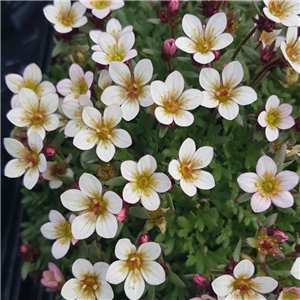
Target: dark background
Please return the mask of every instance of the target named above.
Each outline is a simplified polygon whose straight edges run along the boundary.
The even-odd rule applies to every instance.
[[[51,53],[53,48],[52,27],[43,14],[43,7],[52,2],[40,1],[0,1],[1,9],[1,102],[1,141],[6,137],[9,137],[13,126],[6,117],[7,112],[11,109],[10,102],[12,94],[8,89],[5,83],[5,76],[13,72],[22,76],[25,67],[31,63],[36,63],[41,69],[44,74],[51,62]],[[21,243],[20,238],[20,223],[26,219],[20,201],[19,190],[22,178],[12,179],[3,176],[3,170],[6,163],[12,158],[5,150],[1,142],[1,239],[1,300],[46,300],[54,299],[54,293],[46,293],[41,284],[34,284],[30,278],[23,281],[21,277],[21,272],[22,260],[18,252]]]

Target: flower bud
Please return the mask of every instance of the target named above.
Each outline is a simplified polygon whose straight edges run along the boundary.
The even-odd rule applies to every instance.
[[[215,62],[220,59],[221,56],[220,51],[216,50],[213,51],[215,57],[213,61],[214,62]]]
[[[79,190],[80,189],[79,185],[79,181],[77,180],[75,180],[70,186],[68,189],[78,189]]]
[[[121,210],[116,216],[117,221],[124,222],[128,216],[129,212],[129,211],[128,207],[124,206]]]
[[[217,7],[218,1],[202,1],[202,7],[203,15],[206,17],[210,17],[218,12],[218,8]]]
[[[48,143],[49,144],[45,144],[44,146],[43,153],[44,153],[46,157],[51,157],[51,158],[55,156],[56,154],[56,150],[52,145]]]
[[[171,0],[169,3],[168,7],[169,15],[172,19],[174,19],[178,17],[179,13],[179,1],[177,0]]]
[[[32,257],[31,248],[29,245],[26,245],[24,244],[20,246],[19,251],[20,254],[22,259],[25,261],[30,261]]]
[[[231,257],[230,260],[229,264],[228,262],[225,268],[225,273],[231,275],[233,275],[233,271],[235,267],[237,264],[238,263],[234,261],[233,257]]]
[[[284,87],[288,88],[289,87],[293,85],[298,81],[299,75],[292,67],[287,67],[285,70],[285,78]]]
[[[138,243],[140,245],[144,243],[146,243],[150,241],[150,237],[148,233],[143,235],[142,234],[139,238]]]
[[[166,9],[162,7],[160,10],[160,19],[162,23],[168,23],[169,21],[169,17]]]
[[[193,281],[195,284],[203,289],[206,289],[209,284],[209,280],[205,277],[199,274],[195,274],[193,278]]]
[[[278,229],[274,229],[274,231],[273,235],[278,237],[279,238],[278,243],[282,243],[289,239],[289,237],[284,233],[280,230]]]
[[[266,45],[264,49],[261,51],[261,55],[260,58],[262,63],[267,63],[269,62],[275,57],[277,49],[276,51],[275,47],[273,50],[269,50],[270,46],[271,45]]]
[[[58,291],[61,290],[61,289],[65,282],[64,276],[62,274],[59,268],[53,263],[49,262],[48,265],[49,270],[44,271],[42,275],[44,277],[41,279],[41,283],[46,287],[54,289]]]
[[[300,253],[300,244],[296,244],[295,247],[295,251],[298,253]]]
[[[165,40],[165,41],[163,45],[163,52],[168,55],[173,56],[175,55],[178,49],[175,43],[175,40],[171,38],[172,39],[169,39]]]
[[[273,21],[272,21],[264,16],[260,16],[259,18],[260,19],[256,21],[258,28],[258,29],[268,32],[272,32],[275,26],[275,22]]]

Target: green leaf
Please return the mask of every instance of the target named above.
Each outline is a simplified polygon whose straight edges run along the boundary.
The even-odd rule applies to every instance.
[[[25,280],[30,271],[31,263],[30,261],[24,261],[22,266],[21,273],[22,279]]]
[[[178,154],[178,150],[174,149],[167,148],[162,151],[162,152],[165,157],[176,157]]]
[[[64,132],[65,131],[62,131],[58,133],[55,137],[52,142],[52,146],[57,149],[59,148],[66,138]]]
[[[172,271],[170,270],[168,274],[168,278],[172,283],[181,288],[186,288],[186,286],[182,280],[181,280],[179,276]]]
[[[244,127],[243,119],[242,118],[240,114],[238,114],[236,118],[235,117],[234,122],[236,122],[239,126]]]
[[[130,207],[129,212],[129,213],[135,217],[142,219],[148,219],[149,217],[149,215],[146,209],[138,205],[139,206],[134,206]]]
[[[244,193],[244,194],[240,196],[236,201],[235,199],[235,203],[242,203],[250,200],[252,196],[252,194],[250,193]]]
[[[285,142],[281,147],[277,153],[274,158],[274,162],[276,163],[277,167],[277,172],[281,172],[283,169],[283,164],[285,160],[285,157],[287,148],[287,144]]]
[[[273,214],[266,219],[264,223],[266,227],[267,225],[268,227],[274,225],[276,221],[278,214],[276,213],[274,214]]]
[[[172,197],[170,193],[167,193],[163,196],[166,198],[168,205],[173,213],[175,213],[175,208],[174,206]]]
[[[247,57],[249,57],[253,60],[259,60],[260,58],[259,53],[258,55],[258,51],[256,51],[250,47],[244,45],[243,47],[242,45],[242,48],[247,55]]]
[[[86,259],[88,256],[88,248],[86,243],[85,240],[81,240],[79,243],[78,249],[79,248],[78,258],[82,258]]]
[[[93,264],[99,261],[101,256],[101,249],[99,245],[98,245],[96,240],[95,239],[89,247],[89,259],[91,262]]]
[[[166,134],[169,128],[167,126],[161,125],[159,129],[159,138],[162,139]]]
[[[217,226],[216,220],[210,216],[208,215],[203,215],[203,220],[205,225],[210,229],[212,229]]]
[[[66,53],[68,52],[70,47],[68,46],[70,45],[63,40],[59,40],[61,41],[58,41],[54,48],[52,52],[52,57],[54,57],[62,53]]]
[[[126,180],[121,176],[117,176],[119,177],[116,177],[105,182],[105,185],[108,186],[113,186],[117,187],[120,186],[124,186],[126,182]]]
[[[155,300],[155,287],[154,285],[150,285],[148,286],[147,299],[150,300]]]
[[[57,176],[63,183],[67,185],[71,185],[74,181],[74,178],[68,176],[62,175],[57,175]]]
[[[239,262],[240,258],[240,255],[242,243],[242,239],[240,238],[238,243],[236,247],[233,252],[233,258],[235,262]]]

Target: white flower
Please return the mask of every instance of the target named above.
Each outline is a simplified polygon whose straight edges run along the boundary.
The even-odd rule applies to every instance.
[[[44,140],[47,131],[52,131],[58,128],[59,124],[59,119],[57,115],[53,114],[57,109],[59,100],[57,94],[49,93],[45,95],[39,100],[36,94],[31,90],[23,87],[19,94],[20,106],[13,109],[8,112],[7,117],[11,123],[19,127],[29,127],[27,132],[28,136],[33,132],[37,132]]]
[[[180,185],[185,194],[192,197],[196,194],[198,188],[203,190],[207,190],[211,189],[215,186],[215,182],[213,176],[208,172],[201,170],[205,167],[209,165],[213,157],[213,148],[209,146],[200,147],[196,152],[196,144],[191,138],[187,138],[182,144],[179,150],[179,160],[175,160],[175,159],[170,162],[168,170],[171,176],[176,180],[180,180]]]
[[[289,190],[293,189],[299,182],[299,177],[296,172],[288,171],[282,171],[277,174],[277,167],[274,161],[270,157],[263,155],[258,161],[256,167],[256,173],[249,172],[240,175],[237,179],[238,184],[242,190],[248,193],[253,193],[250,204],[253,211],[256,213],[262,212],[268,209],[271,205],[271,203],[281,208],[286,208],[291,207],[294,203],[294,199]]]
[[[300,5],[298,1],[294,0],[264,0],[266,7],[263,8],[263,11],[266,17],[271,20],[277,23],[281,23],[286,26],[288,27],[292,26],[296,26],[299,27],[300,25],[300,18],[298,15],[300,12]]]
[[[119,148],[128,148],[132,143],[131,137],[127,131],[115,127],[118,125],[122,118],[122,113],[121,108],[117,105],[111,105],[105,109],[103,115],[94,107],[84,107],[82,114],[82,118],[85,124],[89,127],[88,129],[79,131],[75,136],[73,142],[76,147],[82,150],[87,150],[91,149],[97,144],[96,152],[98,157],[105,162],[109,162],[113,157],[115,153],[115,146]]]
[[[89,127],[83,122],[82,117],[82,112],[84,107],[93,107],[93,103],[92,102],[87,96],[83,95],[79,96],[78,101],[69,101],[65,102],[62,104],[62,108],[63,112],[69,120],[65,127],[64,132],[66,136],[71,137],[75,137],[75,136],[79,131],[83,129],[87,129]]]
[[[64,257],[67,253],[70,247],[71,242],[74,246],[78,240],[75,240],[71,232],[71,224],[75,218],[75,215],[71,215],[68,222],[61,213],[55,210],[51,210],[49,213],[49,218],[50,222],[46,223],[40,228],[41,232],[46,239],[57,240],[53,244],[51,250],[53,257],[57,259]]]
[[[269,47],[275,40],[275,48],[277,48],[280,46],[281,42],[285,40],[286,39],[278,34],[280,34],[282,30],[281,29],[279,30],[274,30],[271,32],[262,31],[261,35],[260,35],[259,39],[262,43],[263,48],[264,48],[268,45]]]
[[[201,21],[196,17],[187,13],[183,18],[182,22],[182,26],[183,30],[188,37],[179,37],[175,43],[178,48],[187,53],[193,54],[194,60],[202,64],[206,64],[213,61],[215,58],[213,51],[222,49],[226,47],[233,42],[233,37],[227,33],[223,33],[227,25],[227,21],[225,13],[216,13],[209,19],[205,29],[202,25]]]
[[[200,85],[206,90],[203,92],[204,98],[201,105],[208,108],[213,108],[218,107],[219,114],[224,118],[228,120],[232,120],[238,115],[239,109],[239,105],[247,105],[252,103],[257,100],[257,94],[253,88],[245,86],[239,86],[239,85],[243,79],[244,74],[242,66],[238,61],[233,61],[226,65],[222,72],[222,78],[221,80],[220,75],[214,68],[206,68],[201,70],[199,78]]]
[[[161,193],[165,192],[169,190],[171,186],[171,182],[169,178],[165,174],[161,173],[154,173],[157,167],[156,159],[150,155],[145,155],[137,163],[133,161],[126,161],[121,164],[120,170],[123,177],[130,182],[125,185],[123,192],[123,197],[124,201],[132,204],[137,203],[141,198],[141,203],[147,210],[154,211],[158,209],[160,204],[160,200],[157,193]]]
[[[123,117],[127,122],[135,118],[139,112],[139,105],[147,107],[153,104],[150,92],[150,86],[146,84],[151,80],[153,73],[153,67],[151,61],[148,59],[140,60],[135,67],[132,75],[129,69],[124,63],[118,62],[112,62],[109,67],[109,74],[111,78],[118,86],[110,86],[105,89],[101,97],[102,102],[106,105],[117,104],[121,106]]]
[[[111,18],[107,23],[106,28],[106,32],[111,35],[118,41],[120,37],[124,34],[128,32],[132,32],[133,30],[133,26],[130,25],[125,27],[123,30],[122,27],[120,23],[117,19],[113,18]],[[91,48],[92,50],[97,51],[101,51],[101,47],[98,45],[99,35],[102,32],[99,30],[91,30],[89,33],[90,37],[95,44],[96,42],[96,45],[93,45]]]
[[[113,291],[111,287],[105,279],[108,267],[108,264],[103,262],[98,262],[93,265],[87,260],[83,259],[77,259],[74,263],[72,267],[72,272],[75,277],[67,281],[62,288],[61,294],[64,299],[71,300],[76,300],[74,299],[83,300],[93,300],[97,299],[100,300],[111,300],[114,296]]]
[[[47,5],[43,10],[45,16],[50,23],[54,24],[54,28],[57,32],[62,33],[66,33],[71,32],[74,28],[78,28],[86,24],[88,20],[84,15],[86,11],[86,9],[81,3],[77,2],[72,5],[70,0],[54,0],[54,5]]]
[[[99,51],[95,51],[92,55],[92,59],[96,62],[103,65],[109,65],[113,61],[125,62],[134,57],[137,56],[137,51],[134,49],[130,49],[133,47],[135,40],[135,34],[131,31],[129,31],[120,36],[119,41],[112,35],[108,33],[104,32],[99,33],[98,42],[100,49]]]
[[[27,88],[32,90],[36,94],[39,99],[48,93],[55,93],[56,91],[55,86],[51,82],[47,81],[42,81],[42,73],[40,69],[36,64],[32,63],[26,67],[23,73],[23,77],[17,74],[10,74],[5,77],[5,80],[8,87],[15,95],[12,99],[11,104],[12,108],[19,106],[19,99],[18,94],[22,88]]]
[[[280,106],[280,101],[278,97],[273,95],[268,98],[266,103],[265,110],[260,113],[258,117],[258,121],[259,125],[266,128],[265,132],[267,139],[271,142],[276,140],[279,136],[279,129],[283,130],[291,128],[295,123],[294,119],[290,115],[292,111],[293,107],[289,104],[281,104]]]
[[[109,74],[109,71],[107,70],[102,70],[100,73],[98,81],[98,85],[102,91],[106,89],[106,88],[112,84],[112,80]]]
[[[292,266],[291,271],[290,271],[292,276],[299,280],[300,280],[300,257],[297,257],[295,261]]]
[[[24,181],[24,186],[30,190],[34,187],[38,180],[39,176],[39,172],[44,172],[47,166],[45,155],[40,153],[43,147],[43,143],[41,138],[38,133],[33,133],[28,137],[28,142],[29,148],[26,148],[22,143],[15,139],[11,138],[4,138],[4,146],[8,153],[15,158],[7,163],[4,172],[5,176],[12,178],[16,178],[22,176],[25,172]]]
[[[118,284],[125,280],[124,289],[127,297],[132,300],[138,300],[142,295],[145,288],[145,281],[151,285],[159,285],[165,281],[165,272],[162,266],[153,260],[157,259],[161,253],[161,249],[158,243],[152,242],[143,243],[138,249],[131,243],[129,239],[121,239],[116,243],[115,253],[116,257],[121,260],[113,262],[109,267],[107,272],[106,279],[109,283]]]
[[[83,70],[78,64],[72,64],[69,69],[69,75],[70,79],[64,79],[58,82],[57,87],[58,92],[62,95],[65,96],[64,102],[72,100],[76,100],[78,99],[80,95],[86,95],[89,99],[91,96],[91,91],[89,90],[93,82],[93,74],[91,71],[87,71],[85,74]]]
[[[50,181],[49,185],[51,189],[56,189],[62,186],[63,182],[59,179],[59,176],[66,176],[72,178],[74,177],[74,174],[72,170],[73,169],[67,168],[67,164],[71,161],[72,155],[73,154],[69,154],[69,156],[63,161],[47,162],[47,169],[42,173],[42,177],[45,179]]]
[[[244,300],[248,299],[255,300],[261,300],[266,299],[259,293],[269,293],[273,291],[278,285],[277,281],[270,277],[257,277],[253,278],[254,270],[254,265],[250,260],[244,259],[238,263],[235,267],[233,271],[234,276],[228,275],[223,275],[215,279],[212,283],[212,287],[217,296],[225,300]]]
[[[165,125],[169,125],[174,122],[179,126],[185,127],[190,125],[194,122],[194,118],[193,114],[187,111],[197,108],[201,104],[203,97],[202,92],[196,89],[189,89],[183,92],[184,86],[184,80],[182,75],[177,71],[173,71],[167,78],[165,82],[159,81],[158,80],[151,83],[151,94],[154,101],[158,106],[155,110],[155,116],[159,122]]]
[[[289,27],[287,31],[286,40],[286,42],[282,41],[281,45],[281,49],[282,53],[285,58],[289,63],[294,70],[298,73],[300,73],[300,37],[298,37],[298,28],[296,27]]]
[[[107,15],[108,16],[111,11],[116,10],[124,6],[124,1],[120,0],[106,0],[108,1],[102,0],[78,0],[86,7],[92,10],[92,14],[96,17],[100,19],[104,19]]]
[[[79,184],[80,190],[76,189],[70,189],[66,191],[61,195],[61,199],[63,206],[72,211],[81,212],[74,220],[72,224],[72,234],[77,239],[85,239],[92,235],[95,230],[100,237],[107,238],[113,238],[116,234],[118,226],[115,214],[119,213],[122,207],[122,199],[115,193],[111,191],[108,191],[102,194],[102,186],[100,181],[94,176],[85,172],[79,179]]]

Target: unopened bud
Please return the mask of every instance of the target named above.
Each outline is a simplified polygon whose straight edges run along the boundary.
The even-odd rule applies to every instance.
[[[203,289],[206,289],[209,284],[209,280],[206,277],[199,274],[195,274],[193,278],[193,281],[195,284]]]
[[[215,57],[213,61],[214,62],[215,62],[220,59],[221,56],[220,51],[216,50],[213,51]]]
[[[143,235],[142,234],[139,238],[138,243],[140,245],[144,243],[146,243],[150,241],[150,237],[148,233]]]
[[[129,211],[128,207],[124,206],[121,210],[116,216],[117,221],[124,222],[128,216],[129,212]]]
[[[260,16],[258,21],[256,22],[258,27],[258,29],[260,29],[267,32],[272,32],[275,26],[275,22],[271,20],[264,16]]]
[[[218,1],[202,1],[202,7],[203,15],[206,17],[210,17],[218,12],[217,5]]]
[[[300,253],[300,244],[296,244],[295,247],[295,251],[298,253]]]
[[[166,9],[165,8],[161,8],[160,11],[160,19],[162,23],[168,23],[169,21],[169,17]]]
[[[278,243],[282,243],[289,239],[289,237],[283,232],[281,230],[275,229],[273,235],[279,237]]]
[[[53,146],[49,144],[45,144],[44,146],[43,153],[46,155],[44,156],[50,157],[54,157],[56,154],[56,150]]]
[[[260,58],[262,63],[267,63],[269,62],[275,57],[276,53],[276,49],[274,48],[273,50],[269,50],[270,46],[271,45],[266,45],[264,49],[261,51],[261,55]]]
[[[231,256],[230,261],[226,266],[225,269],[225,273],[231,275],[233,275],[233,271],[235,267],[237,264],[238,263],[234,261],[233,256],[232,258]]]
[[[79,185],[79,181],[77,180],[75,180],[70,186],[68,189],[78,189],[79,190],[80,189]]]
[[[179,13],[179,1],[177,0],[171,0],[169,3],[168,8],[170,17],[173,19],[176,19],[174,18],[178,17]]]
[[[169,39],[165,40],[164,44],[163,45],[163,49],[165,54],[168,54],[172,56],[175,55],[178,49],[175,43],[175,40],[171,38],[172,39]]]
[[[24,261],[30,261],[32,257],[31,251],[31,247],[28,245],[24,245],[24,244],[20,246],[19,251],[19,252],[21,256]]]

